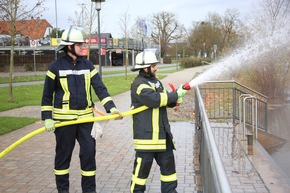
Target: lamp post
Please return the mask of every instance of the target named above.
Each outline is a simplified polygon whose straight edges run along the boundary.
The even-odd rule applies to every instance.
[[[101,64],[102,66],[101,61],[101,43],[100,28],[100,17],[101,3],[106,1],[104,0],[92,0],[90,1],[95,2],[96,6],[96,9],[98,13],[98,48],[99,64],[99,73],[101,80],[102,78],[102,69]]]

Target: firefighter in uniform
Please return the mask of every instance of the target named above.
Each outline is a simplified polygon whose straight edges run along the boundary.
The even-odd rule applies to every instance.
[[[146,189],[146,181],[149,175],[153,160],[154,158],[160,167],[161,193],[177,193],[177,179],[173,149],[175,150],[173,138],[170,128],[166,108],[176,106],[176,102],[181,103],[183,95],[187,92],[182,86],[178,88],[177,92],[167,92],[160,81],[156,77],[157,65],[158,61],[154,53],[150,51],[143,51],[136,56],[136,65],[130,70],[135,71],[139,71],[138,75],[134,80],[131,86],[131,109],[134,109],[144,105],[150,108],[149,109],[133,115],[133,133],[134,147],[136,151],[131,183],[131,193],[143,193]]]
[[[91,87],[93,88],[100,101],[104,107],[107,113],[118,114],[121,120],[122,116],[115,105],[93,64],[82,56],[83,45],[84,41],[83,34],[78,30],[70,28],[69,30],[65,30],[62,35],[62,39],[60,45],[57,50],[63,50],[66,54],[50,64],[46,76],[42,98],[41,109],[42,120],[45,120],[45,127],[47,131],[54,131],[56,140],[54,174],[55,172],[56,183],[57,189],[59,193],[69,193],[69,177],[71,156],[77,139],[80,146],[79,154],[82,180],[81,181],[82,191],[85,193],[96,193],[96,163],[95,159],[96,149],[96,144],[95,139],[91,135],[93,122],[60,127],[55,130],[55,123],[61,121],[66,121],[79,119],[93,117],[93,103],[91,93]]]

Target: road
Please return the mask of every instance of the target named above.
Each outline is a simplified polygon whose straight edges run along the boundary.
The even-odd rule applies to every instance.
[[[126,67],[124,66],[115,66],[113,67],[102,67],[102,72],[119,71],[125,70],[124,71],[124,73],[102,75],[103,78],[108,77],[119,76],[123,76],[125,75]],[[163,71],[173,70],[177,69],[176,64],[160,64],[159,63],[157,75],[159,71],[161,74],[162,72]],[[46,71],[39,71],[33,72],[29,71],[31,72],[16,72],[12,75],[17,76],[26,76],[41,75],[46,74]],[[25,82],[13,83],[13,86],[30,85],[41,84],[44,82],[42,81],[35,81],[31,82]],[[127,75],[136,74],[139,72],[133,72],[130,70],[132,67],[133,66],[128,66],[127,69]],[[9,73],[0,73],[0,77],[8,77],[9,75]],[[9,86],[8,82],[3,84],[0,84],[0,87],[5,87]],[[96,65],[97,70],[99,69],[98,65],[97,67]]]

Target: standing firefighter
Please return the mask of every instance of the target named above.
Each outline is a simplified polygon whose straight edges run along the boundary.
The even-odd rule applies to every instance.
[[[84,40],[82,33],[75,29],[70,28],[69,30],[65,30],[62,35],[62,39],[58,50],[64,50],[65,55],[50,64],[47,73],[44,86],[41,108],[42,120],[45,120],[45,127],[47,131],[54,131],[56,139],[54,174],[55,173],[57,189],[59,193],[69,193],[69,180],[70,164],[73,151],[76,139],[80,146],[80,150],[79,155],[82,179],[81,180],[82,191],[85,193],[96,193],[96,160],[95,162],[96,146],[95,139],[91,135],[93,123],[84,123],[61,127],[55,130],[55,123],[61,121],[67,121],[80,119],[94,116],[92,107],[93,107],[91,92],[91,86],[106,110],[107,113],[115,114],[119,114],[119,118],[122,118],[99,75],[93,64],[82,56],[82,52]]]
[[[139,53],[136,57],[136,64],[132,70],[133,71],[139,71],[138,75],[134,80],[131,86],[131,109],[134,109],[144,105],[150,108],[149,109],[133,115],[133,129],[134,147],[136,152],[131,184],[131,193],[143,193],[146,189],[146,181],[149,175],[153,160],[154,158],[160,167],[161,193],[177,193],[176,189],[177,185],[177,179],[175,165],[175,161],[173,152],[174,146],[173,137],[170,128],[166,108],[176,106],[176,102],[181,103],[183,95],[188,92],[181,87],[175,92],[167,92],[160,81],[156,77],[157,65],[158,61],[154,53],[149,51]]]

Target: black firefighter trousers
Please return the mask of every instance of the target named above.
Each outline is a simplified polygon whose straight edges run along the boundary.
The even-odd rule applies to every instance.
[[[56,153],[55,158],[55,167],[56,184],[58,192],[65,191],[69,191],[69,170],[73,149],[74,149],[76,140],[77,140],[80,146],[79,156],[80,160],[82,178],[81,180],[82,192],[96,192],[96,183],[95,179],[96,167],[95,155],[96,155],[95,141],[91,135],[91,130],[94,123],[82,123],[84,124],[79,124],[61,127],[55,130],[56,143],[56,147],[55,149]]]
[[[177,181],[175,165],[175,160],[173,152],[173,145],[171,141],[167,140],[167,150],[164,152],[141,152],[137,151],[135,155],[134,167],[132,176],[131,187],[131,193],[144,193],[146,189],[146,185],[145,184],[150,172],[153,161],[154,158],[160,167],[161,193],[177,193],[175,189],[177,188]]]

